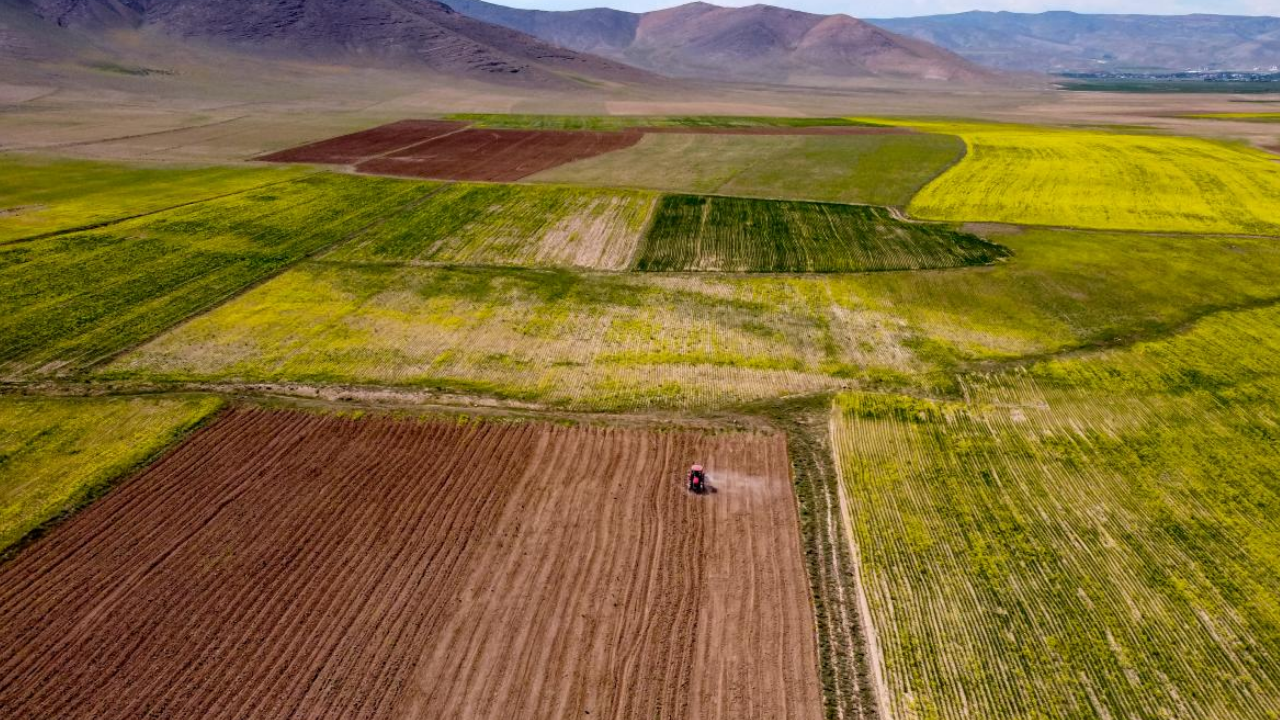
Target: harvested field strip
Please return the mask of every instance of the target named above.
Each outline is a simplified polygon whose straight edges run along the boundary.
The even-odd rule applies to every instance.
[[[17,397],[0,397],[0,556],[23,537],[46,522],[72,510],[99,492],[104,486],[155,453],[221,406],[214,398],[101,398],[89,399]]]
[[[990,263],[1008,256],[1008,249],[945,226],[908,223],[894,218],[887,209],[877,207],[700,196],[676,195],[661,198],[652,226],[637,255],[635,269],[643,271],[846,272],[955,267]]]
[[[432,189],[431,185],[329,175],[315,176],[121,223],[103,229],[0,247],[0,375],[75,371],[151,337],[171,325],[280,270],[309,253],[335,243]]]
[[[980,221],[1121,230],[1244,234],[1280,236],[1280,167],[1269,153],[1242,145],[1192,138],[1022,126],[921,122],[914,125],[924,131],[952,133],[963,137],[971,149],[964,159],[921,191],[908,208],[913,215],[927,220]]]
[[[630,265],[645,225],[652,211],[657,196],[642,191],[616,191],[505,185],[478,185],[456,184],[440,190],[421,204],[327,255],[325,259],[346,262],[479,264],[484,265],[565,266],[625,271]]]
[[[93,225],[270,184],[301,176],[298,170],[279,168],[210,167],[198,169],[126,165],[6,154],[0,157],[0,243]]]
[[[1280,483],[1280,417],[1274,399],[1280,395],[1280,312],[1273,307],[1211,316],[1181,335],[1120,350],[1032,366],[1029,371],[963,379],[964,404],[864,395],[842,397],[832,419],[854,535],[881,647],[895,715],[945,718],[1112,717],[1267,719],[1280,712]]]
[[[841,117],[812,118],[806,117],[728,116],[661,116],[639,115],[583,116],[573,115],[464,114],[447,115],[448,120],[467,122],[481,128],[537,129],[546,130],[597,130],[601,131],[633,129],[668,128],[676,130],[777,128],[782,129],[797,129],[822,127],[881,128],[888,125],[867,120],[857,120]]]
[[[356,169],[367,173],[439,179],[491,181],[513,181],[558,165],[628,147],[639,141],[640,134],[576,131],[488,130],[468,129],[357,164]]]
[[[352,164],[376,156],[402,149],[465,128],[466,123],[424,120],[405,120],[362,131],[325,140],[269,154],[257,159],[265,161],[288,163],[307,163]]]
[[[821,713],[813,630],[783,437],[378,419],[351,419],[240,409],[225,418],[0,569],[0,703],[16,716],[119,718],[284,718],[595,717],[818,718]],[[695,498],[682,490],[679,473],[695,458],[708,465],[717,493]]]

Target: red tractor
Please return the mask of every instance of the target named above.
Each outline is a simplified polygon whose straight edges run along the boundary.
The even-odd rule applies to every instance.
[[[687,486],[690,492],[697,494],[703,494],[707,489],[707,481],[706,474],[703,468],[700,464],[693,464],[689,472],[687,479]]]

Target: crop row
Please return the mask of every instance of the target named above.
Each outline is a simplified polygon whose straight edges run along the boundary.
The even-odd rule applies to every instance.
[[[881,207],[683,195],[672,195],[661,198],[652,228],[645,238],[634,265],[640,271],[709,270],[753,272],[849,272],[954,267],[990,263],[1008,256],[1005,248],[945,226],[910,223],[894,218],[887,209]]]
[[[113,225],[104,229],[0,246],[0,373],[73,371],[150,338],[160,331],[274,273],[308,254],[344,239],[429,190],[422,184],[329,175],[318,175]]]
[[[1272,718],[1280,711],[1280,484],[1274,469],[1280,464],[1280,351],[1280,309],[1269,308],[1216,315],[1169,339],[1032,367],[1030,371],[963,378],[965,402],[945,403],[895,396],[845,395],[835,404],[832,425],[851,524],[895,716],[940,718]]]
[[[651,193],[525,186],[456,184],[448,186],[327,257],[334,260],[361,262],[583,267],[619,270],[627,269],[656,199]]]

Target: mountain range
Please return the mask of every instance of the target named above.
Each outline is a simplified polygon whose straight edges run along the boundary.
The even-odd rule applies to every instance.
[[[603,8],[568,12],[518,9],[475,0],[359,0],[0,0],[0,58],[24,62],[82,58],[86,46],[109,58],[117,36],[135,33],[134,48],[162,39],[228,50],[241,55],[308,59],[332,64],[398,66],[493,82],[562,89],[661,82],[661,76],[710,80],[827,86],[868,78],[957,83],[999,83],[1009,79],[1002,71],[1039,72],[1106,70],[1265,69],[1280,65],[1280,17],[1085,15],[1067,12],[1032,14],[975,12],[915,18],[864,21],[845,15],[821,15],[765,5],[730,8],[697,2],[642,14]]]
[[[1198,69],[1233,70],[1266,69],[1280,65],[1280,18],[1210,15],[1155,16],[1151,15],[1100,15],[1057,12],[1026,14],[1006,12],[969,12],[958,14],[870,21],[878,26],[953,50],[971,60],[991,67],[1045,72],[1105,70],[1153,70],[1176,71]]]
[[[655,82],[657,77],[626,64],[560,47],[517,31],[468,17],[435,0],[210,0],[2,0],[11,5],[24,5],[30,14],[62,28],[97,34],[125,29],[248,52],[340,62],[422,66],[446,75],[458,75],[505,83],[570,88],[584,80],[629,83]]]
[[[597,9],[562,12],[514,9],[478,0],[445,0],[455,9],[477,19],[515,29],[568,48],[598,54],[669,76],[777,82],[807,82],[849,78],[880,77],[946,81],[979,81],[993,79],[994,73],[930,43],[904,37],[846,15],[821,15],[759,4],[735,9],[698,2],[646,13],[632,13],[609,9]]]

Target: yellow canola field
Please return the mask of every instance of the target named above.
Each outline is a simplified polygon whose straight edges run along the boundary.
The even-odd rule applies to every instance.
[[[932,122],[903,122],[924,131],[957,134],[965,140],[969,152],[958,164],[925,187],[909,204],[909,212],[922,220],[973,221],[1134,231],[1280,235],[1280,163],[1274,155],[1246,146],[1193,138],[1011,125]]]

